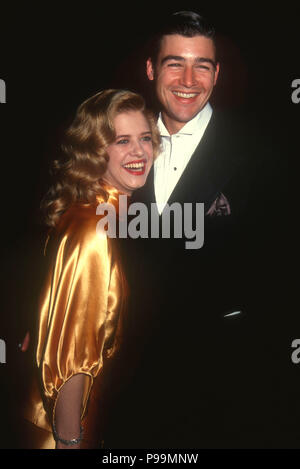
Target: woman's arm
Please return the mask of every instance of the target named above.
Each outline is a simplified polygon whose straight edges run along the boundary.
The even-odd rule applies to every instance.
[[[90,379],[87,375],[81,374],[76,374],[63,385],[58,394],[55,411],[55,417],[54,417],[56,433],[59,438],[65,440],[70,440],[80,438],[80,423],[81,419],[82,403],[85,385],[85,380]],[[56,449],[80,449],[80,442],[75,445],[67,445],[58,440],[56,441]]]
[[[60,230],[48,244],[49,266],[47,278],[40,298],[38,340],[36,359],[38,364],[45,407],[50,425],[59,437],[65,441],[80,438],[80,419],[85,417],[88,400],[94,379],[99,373],[103,365],[103,350],[111,331],[115,326],[114,320],[118,319],[115,295],[111,306],[109,296],[109,287],[111,279],[111,253],[106,239],[98,237],[95,227],[97,219],[88,211],[83,218],[79,209],[69,214],[70,221],[65,221],[66,227],[62,226]],[[57,441],[56,448],[82,448],[84,444],[69,446]]]

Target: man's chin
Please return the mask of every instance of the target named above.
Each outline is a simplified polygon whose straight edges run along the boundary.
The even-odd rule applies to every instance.
[[[183,108],[174,109],[174,112],[169,113],[169,118],[176,122],[183,124],[187,123],[195,117],[203,108],[203,106],[194,107],[189,109],[188,110],[187,106]]]

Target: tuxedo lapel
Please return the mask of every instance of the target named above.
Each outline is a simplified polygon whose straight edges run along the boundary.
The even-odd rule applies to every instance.
[[[241,132],[237,131],[237,125],[229,114],[224,114],[218,111],[214,111],[202,138],[174,189],[168,201],[169,206],[174,202],[187,203],[204,202],[208,208],[213,203],[217,196],[231,179],[234,174],[241,163],[245,143]],[[132,202],[138,201],[148,204],[155,203],[154,176],[154,168],[152,167],[146,182],[145,186],[133,193]]]
[[[182,203],[187,202],[203,202],[209,205],[215,200],[216,196],[220,193],[232,176],[238,165],[240,152],[237,153],[235,149],[235,141],[230,141],[233,137],[228,135],[228,128],[231,124],[215,111],[212,116],[204,134],[201,140],[173,191],[168,201],[169,205],[177,201]]]

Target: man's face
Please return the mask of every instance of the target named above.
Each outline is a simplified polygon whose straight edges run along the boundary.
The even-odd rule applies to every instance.
[[[155,69],[150,58],[147,62],[147,75],[150,80],[155,80],[156,90],[157,96],[162,106],[162,113],[165,124],[170,134],[176,133],[202,109],[208,101],[211,94],[216,83],[219,71],[219,64],[215,65],[215,48],[212,40],[203,36],[187,37],[179,35],[167,35],[163,37]]]

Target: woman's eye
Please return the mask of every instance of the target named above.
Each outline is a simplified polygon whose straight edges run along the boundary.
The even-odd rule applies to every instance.
[[[142,141],[149,142],[153,141],[152,140],[152,137],[150,136],[146,136],[142,138]]]
[[[128,139],[122,139],[120,140],[119,140],[115,143],[120,144],[127,144],[128,143]]]

